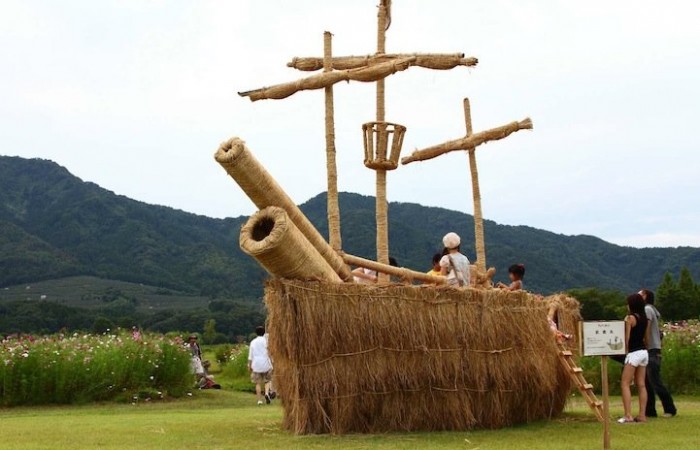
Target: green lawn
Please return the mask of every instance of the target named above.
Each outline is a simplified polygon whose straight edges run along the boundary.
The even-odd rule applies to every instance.
[[[556,420],[501,430],[430,433],[397,433],[377,435],[322,436],[293,436],[280,429],[282,411],[279,404],[257,407],[253,394],[224,391],[196,392],[194,397],[171,402],[131,404],[116,404],[58,407],[17,408],[0,410],[0,448],[7,449],[218,449],[241,448],[249,450],[274,448],[411,449],[417,448],[506,449],[601,449],[601,425],[595,422],[580,401],[575,400],[564,416]],[[656,419],[646,424],[619,425],[612,423],[612,448],[678,449],[700,449],[700,397],[677,398],[679,415],[672,419]],[[611,408],[614,418],[621,413],[619,398],[613,398]]]

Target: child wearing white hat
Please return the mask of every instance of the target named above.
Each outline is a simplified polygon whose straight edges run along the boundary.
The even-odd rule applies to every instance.
[[[447,253],[440,259],[440,264],[442,275],[447,276],[448,284],[451,286],[468,287],[470,284],[470,263],[467,257],[460,252],[460,245],[461,241],[459,235],[453,232],[449,232],[443,238],[443,243]]]

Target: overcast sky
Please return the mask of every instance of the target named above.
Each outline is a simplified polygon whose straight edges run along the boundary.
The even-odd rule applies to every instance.
[[[696,1],[534,1],[394,0],[387,45],[388,52],[461,52],[480,59],[477,68],[457,68],[448,72],[414,68],[387,78],[387,120],[407,125],[403,154],[465,135],[461,99],[470,97],[475,132],[531,116],[535,129],[477,148],[484,216],[500,223],[532,226],[560,233],[594,235],[619,244],[637,246],[700,246],[700,128],[697,124],[700,111],[700,7]],[[64,1],[2,0],[0,21],[0,154],[52,159],[83,179],[132,198],[214,217],[249,215],[255,207],[211,157],[221,141],[233,136],[241,137],[298,204],[326,189],[322,91],[301,92],[285,100],[248,101],[234,93],[309,76],[285,66],[293,56],[322,56],[323,30],[333,32],[334,55],[365,55],[376,51],[376,0],[331,1],[299,0],[158,1],[136,0]],[[389,201],[413,202],[473,213],[467,157],[461,152],[401,167],[387,176]],[[339,190],[374,195],[374,173],[363,166],[361,124],[374,119],[374,84],[344,83],[335,86]]]

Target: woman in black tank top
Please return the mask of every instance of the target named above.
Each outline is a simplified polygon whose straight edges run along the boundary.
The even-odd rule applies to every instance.
[[[647,393],[645,384],[646,372],[646,367],[648,363],[648,353],[646,347],[648,332],[648,321],[644,309],[645,303],[640,294],[636,293],[627,297],[627,301],[629,313],[625,319],[627,354],[621,380],[621,387],[624,412],[624,417],[618,420],[619,423],[646,422],[645,414],[647,398]],[[631,412],[631,385],[633,381],[637,385],[639,400],[639,415],[633,418]]]

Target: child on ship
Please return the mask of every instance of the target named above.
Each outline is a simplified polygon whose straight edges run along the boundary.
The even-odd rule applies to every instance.
[[[522,264],[515,264],[510,266],[508,270],[509,274],[509,277],[511,281],[510,285],[507,285],[501,282],[500,281],[497,285],[498,288],[514,291],[523,290],[523,279],[525,272],[525,266]]]

